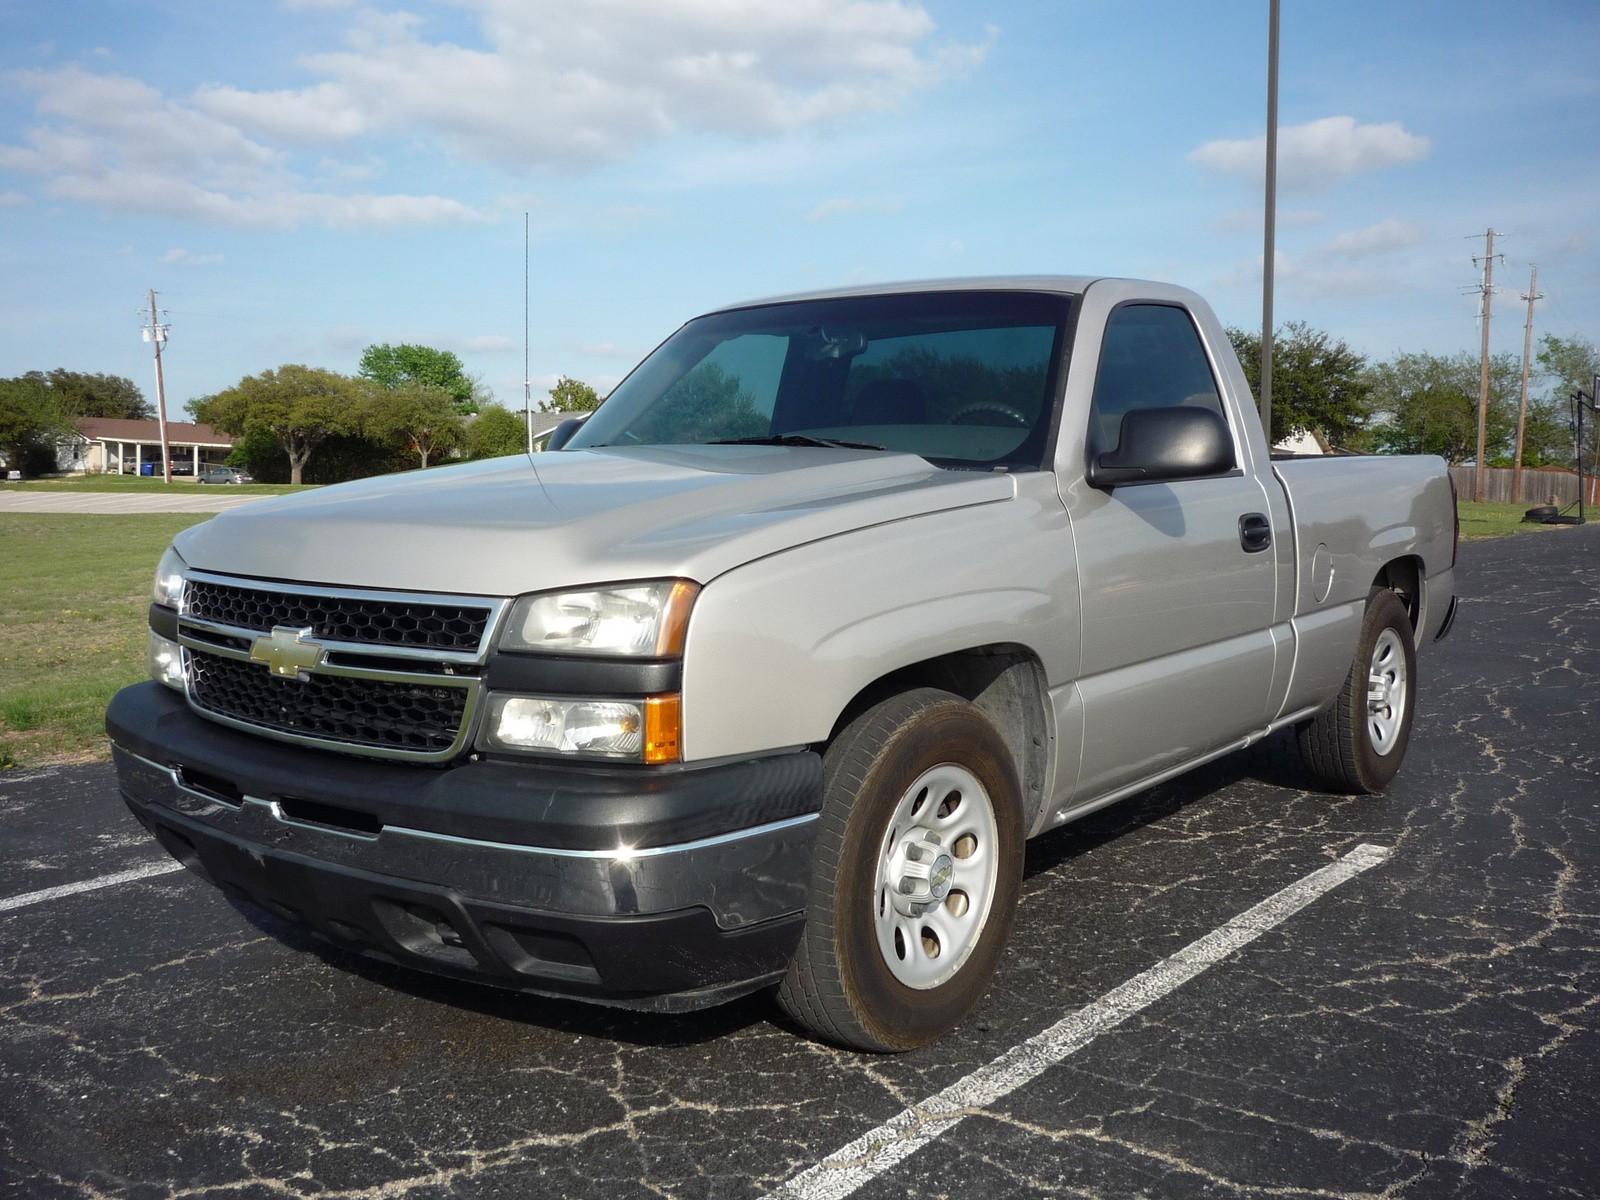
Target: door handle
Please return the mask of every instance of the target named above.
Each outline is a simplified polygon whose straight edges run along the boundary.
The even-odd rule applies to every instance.
[[[1254,553],[1266,550],[1271,544],[1272,537],[1270,522],[1266,515],[1259,513],[1249,513],[1239,517],[1239,530],[1241,546],[1248,553]]]

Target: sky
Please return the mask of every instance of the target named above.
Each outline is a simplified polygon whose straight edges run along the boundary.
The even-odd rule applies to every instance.
[[[1168,280],[1200,291],[1228,324],[1260,329],[1268,0],[401,0],[0,0],[0,378],[58,367],[130,377],[154,400],[154,365],[140,332],[152,287],[170,335],[164,359],[169,410],[289,362],[353,373],[366,344],[413,342],[451,350],[509,408],[523,403],[525,262],[533,403],[563,374],[607,390],[683,320],[727,302],[849,283],[1012,273],[1099,274]],[[1283,2],[1275,316],[1324,330],[1377,361],[1403,351],[1478,352],[1485,230],[1497,230],[1491,348],[1521,355],[1531,264],[1539,264],[1535,332],[1600,340],[1600,7],[1591,0]]]

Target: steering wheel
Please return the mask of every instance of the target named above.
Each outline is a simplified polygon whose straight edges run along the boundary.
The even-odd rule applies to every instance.
[[[966,405],[955,412],[950,419],[952,424],[962,423],[964,418],[984,414],[993,414],[1003,417],[1019,426],[1026,428],[1031,425],[1029,419],[1017,409],[1003,403],[994,401],[981,401]],[[994,422],[980,422],[984,424],[994,424]]]

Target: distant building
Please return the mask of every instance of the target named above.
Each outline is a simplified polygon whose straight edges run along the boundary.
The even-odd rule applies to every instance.
[[[1290,437],[1281,440],[1271,447],[1271,452],[1301,455],[1326,455],[1332,453],[1332,448],[1322,433],[1317,430],[1302,430]]]
[[[161,467],[161,435],[158,421],[105,418],[80,418],[74,422],[77,436],[63,444],[58,454],[58,470],[69,473],[165,474]],[[195,475],[224,462],[234,446],[231,436],[204,424],[168,421],[167,440],[174,474]],[[151,469],[147,472],[141,469],[146,463]]]
[[[556,426],[570,418],[577,417],[589,417],[591,411],[572,411],[552,410],[550,411],[534,411],[531,415],[532,433],[535,451],[544,451],[550,434]]]

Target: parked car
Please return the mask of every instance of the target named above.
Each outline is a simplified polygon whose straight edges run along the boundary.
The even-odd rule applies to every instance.
[[[228,466],[221,466],[203,472],[197,478],[197,482],[203,484],[245,484],[253,482],[253,477],[243,470]]]
[[[179,534],[158,565],[150,614],[151,681],[120,691],[106,715],[123,797],[165,849],[208,881],[355,952],[499,987],[675,1012],[772,986],[787,1013],[821,1038],[867,1050],[905,1050],[948,1033],[984,996],[1017,913],[1026,840],[1284,728],[1296,731],[1309,778],[1330,791],[1380,792],[1401,767],[1417,706],[1416,654],[1455,618],[1456,505],[1445,464],[1435,456],[1273,459],[1227,333],[1201,298],[1178,287],[1119,279],[1028,277],[860,288],[739,305],[694,319],[660,345],[557,450],[358,482],[238,508]]]

